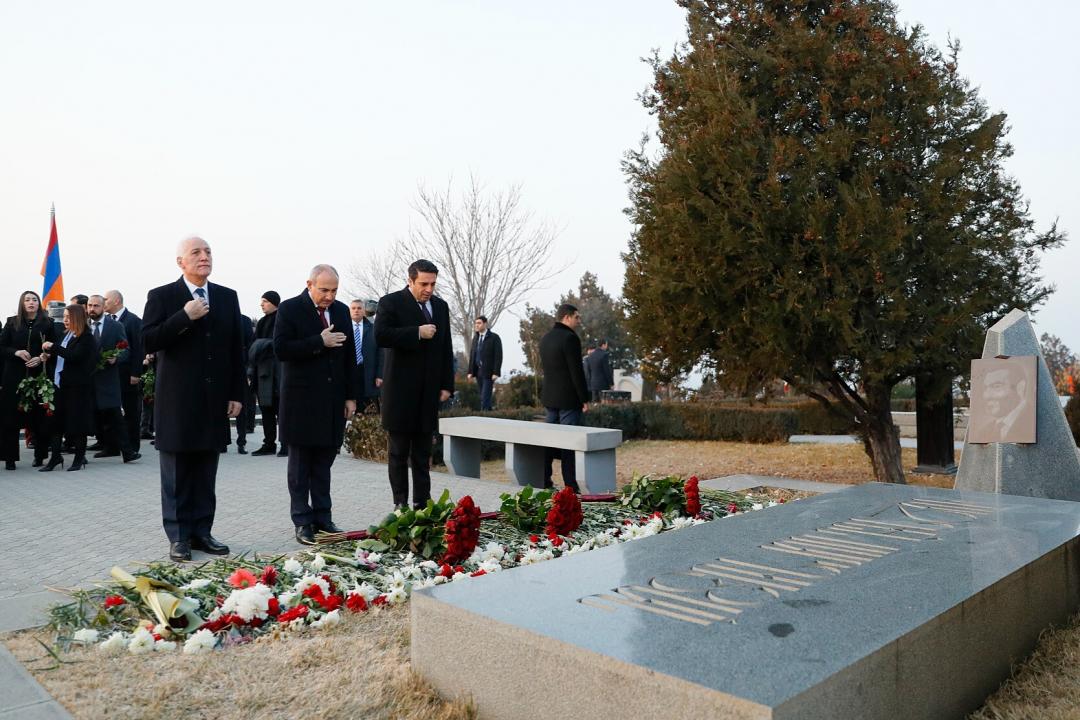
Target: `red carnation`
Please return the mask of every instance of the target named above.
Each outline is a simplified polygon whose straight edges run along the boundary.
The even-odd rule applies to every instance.
[[[125,598],[119,595],[112,595],[105,598],[104,603],[104,608],[111,608],[120,606],[125,604],[126,602]]]
[[[115,349],[120,350],[128,349],[130,344],[125,340],[121,340],[115,344]]]
[[[445,534],[447,549],[442,561],[451,564],[463,561],[470,556],[479,542],[480,520],[480,511],[470,496],[466,495],[459,500],[445,526]]]
[[[487,574],[485,570],[481,569],[478,570],[470,574],[470,577],[478,577]]]
[[[264,569],[260,577],[259,581],[268,587],[273,587],[276,583],[278,575],[276,568],[272,565],[268,565]]]
[[[271,617],[277,617],[281,611],[279,599],[273,596],[268,602],[267,614]]]
[[[380,595],[373,599],[372,604],[379,606],[383,606],[387,605],[387,600],[385,595]]]
[[[552,500],[552,506],[548,513],[546,520],[546,532],[550,535],[569,535],[580,526],[583,521],[583,515],[580,501],[572,489],[566,487],[555,494]]]
[[[686,503],[686,514],[691,517],[695,517],[699,515],[701,511],[701,506],[699,488],[699,480],[696,475],[692,475],[684,484],[684,491]]]
[[[730,502],[726,508],[729,514],[736,514],[738,511],[738,507],[735,502]]]
[[[529,536],[529,542],[534,545],[538,543],[539,543],[539,536],[535,534],[533,534]]]
[[[346,600],[346,607],[351,611],[355,613],[364,612],[368,610],[368,604],[364,596],[358,593],[351,593]]]
[[[309,610],[307,606],[301,604],[284,612],[279,615],[278,620],[279,623],[286,623],[297,619],[307,617]]]

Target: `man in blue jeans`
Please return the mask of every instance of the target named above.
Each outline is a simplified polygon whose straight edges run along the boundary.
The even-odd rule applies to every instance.
[[[541,399],[546,409],[546,422],[565,425],[581,425],[582,413],[587,412],[588,392],[583,369],[581,343],[575,329],[581,320],[576,306],[564,303],[556,310],[556,321],[552,329],[540,341],[540,358],[544,376]],[[579,492],[576,476],[575,452],[571,450],[561,450],[561,465],[564,484],[575,492]],[[545,487],[553,487],[551,462],[557,451],[550,448],[547,452],[544,471]]]

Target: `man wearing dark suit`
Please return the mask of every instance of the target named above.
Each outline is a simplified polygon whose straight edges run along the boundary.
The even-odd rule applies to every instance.
[[[354,347],[352,333],[344,331],[350,324],[348,307],[335,299],[339,283],[338,273],[331,265],[319,264],[311,270],[305,291],[283,302],[278,309],[274,338],[274,352],[281,364],[280,426],[282,442],[288,447],[288,481],[291,514],[297,541],[306,545],[315,545],[315,532],[341,532],[331,518],[331,467],[343,442],[345,421],[356,411],[356,393],[353,386]]]
[[[90,296],[86,308],[89,320],[89,330],[95,341],[98,354],[119,349],[119,353],[105,361],[103,366],[94,370],[93,377],[96,416],[101,449],[94,454],[95,458],[122,456],[125,463],[138,459],[138,455],[131,450],[121,412],[122,404],[121,382],[119,367],[130,359],[130,348],[123,324],[104,315],[104,296],[95,294]]]
[[[280,294],[272,290],[264,293],[261,298],[260,305],[264,315],[258,320],[255,330],[255,338],[249,349],[249,361],[254,375],[255,395],[261,411],[264,439],[261,447],[252,452],[253,456],[273,455],[277,452],[278,411],[280,388],[280,371],[279,362],[273,352],[273,339],[278,307],[281,303]],[[287,450],[283,443],[280,456],[287,455]]]
[[[409,498],[408,469],[413,469],[413,507],[424,507],[430,498],[430,479],[429,468],[433,434],[437,429],[438,405],[450,398],[454,389],[453,353],[448,304],[433,295],[438,273],[437,267],[428,260],[416,260],[408,268],[408,286],[403,290],[385,295],[380,299],[375,321],[375,334],[378,347],[387,349],[383,360],[382,423],[388,434],[388,473],[395,506],[407,506]]]
[[[160,460],[163,525],[170,542],[170,558],[176,561],[190,560],[192,548],[219,555],[228,554],[228,548],[211,535],[216,503],[215,492],[216,472],[221,449],[226,440],[229,419],[237,417],[242,409],[243,385],[242,338],[239,302],[235,291],[207,281],[212,269],[211,249],[202,238],[191,237],[179,243],[176,262],[184,274],[178,281],[150,290],[144,312],[143,339],[145,352],[156,354],[156,395],[154,403],[156,442]]]
[[[539,349],[543,375],[541,399],[546,409],[546,423],[566,425],[580,425],[583,412],[587,411],[588,394],[584,375],[580,340],[575,330],[581,320],[576,306],[562,303],[557,310],[555,323],[552,329],[541,338]],[[577,493],[575,454],[573,450],[561,450],[561,468],[564,484]],[[548,449],[544,471],[545,487],[553,487],[551,463],[557,451]]]
[[[502,351],[501,338],[490,330],[486,316],[480,315],[474,321],[474,331],[468,374],[468,379],[476,378],[479,386],[481,407],[481,411],[489,411],[493,409],[494,380],[501,375]]]
[[[584,361],[585,365],[585,374],[587,381],[587,387],[590,392],[592,402],[597,403],[601,400],[601,392],[612,389],[614,381],[607,341],[602,339],[598,346],[587,355]]]
[[[365,300],[355,299],[350,304],[351,331],[356,351],[352,370],[353,376],[353,385],[357,394],[357,412],[363,412],[373,405],[377,413],[380,409],[379,397],[382,380],[382,359],[383,351],[377,347],[373,323],[366,318],[366,304]]]
[[[120,381],[124,425],[130,450],[135,453],[139,453],[141,442],[140,436],[143,395],[140,380],[143,370],[144,353],[142,349],[142,320],[125,307],[123,295],[116,289],[105,292],[104,307],[106,316],[121,323],[124,328],[129,347],[127,356],[117,362]]]
[[[253,397],[249,381],[249,350],[254,340],[254,321],[248,316],[241,313],[242,355],[245,371],[245,378],[243,388],[243,411],[235,420],[237,439],[237,454],[247,454],[246,445],[246,438],[248,434],[253,433],[255,420],[254,416]],[[231,443],[231,426],[228,433],[226,445],[222,450],[223,453],[227,452],[227,445]]]

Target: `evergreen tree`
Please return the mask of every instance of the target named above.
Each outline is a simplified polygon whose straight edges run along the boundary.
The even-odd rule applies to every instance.
[[[1032,309],[1052,290],[1039,279],[1037,253],[1063,241],[1055,227],[1037,234],[1017,183],[1004,172],[1003,163],[1011,153],[1004,114],[993,114],[957,69],[958,45],[944,54],[927,43],[920,27],[900,27],[893,4],[881,0],[759,1],[678,0],[687,11],[688,40],[669,59],[651,58],[656,80],[641,98],[657,119],[661,151],[653,158],[644,146],[626,160],[635,229],[629,248],[624,291],[631,329],[658,377],[670,376],[699,364],[729,385],[749,387],[777,377],[857,423],[878,480],[903,483],[898,434],[891,420],[889,398],[894,384],[929,368],[948,377],[962,374],[980,350],[986,326],[1014,307]],[[657,323],[654,308],[673,308]]]

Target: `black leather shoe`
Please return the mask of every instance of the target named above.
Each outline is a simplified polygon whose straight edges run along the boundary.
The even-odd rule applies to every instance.
[[[191,538],[190,543],[191,548],[215,555],[225,555],[229,553],[228,546],[218,541],[210,534],[200,537],[195,537]]]
[[[15,461],[6,461],[5,464],[5,469],[8,470],[16,470],[16,465]]]
[[[119,451],[111,450],[101,450],[93,454],[93,458],[105,458],[121,456]]]
[[[246,450],[245,446],[241,445],[237,447],[237,454],[243,455],[248,454],[247,450]]]
[[[123,462],[128,463],[133,462],[142,458],[141,453],[137,452],[133,452],[123,457]]]
[[[252,456],[262,456],[273,455],[277,452],[276,443],[262,445],[261,447],[251,453]]]
[[[180,562],[189,561],[192,559],[190,543],[186,541],[177,541],[170,544],[169,558],[175,562]]]
[[[83,457],[77,457],[73,459],[73,460],[71,465],[67,468],[67,471],[77,471],[83,469],[87,464],[87,460]]]
[[[55,455],[49,458],[49,462],[39,469],[39,472],[44,472],[53,471],[57,467],[63,467],[63,458],[59,455]]]
[[[300,544],[307,545],[315,545],[314,531],[312,525],[304,525],[295,527],[295,535],[296,539]]]
[[[337,533],[345,532],[343,530],[331,521],[323,523],[315,523],[314,527],[316,532]]]

